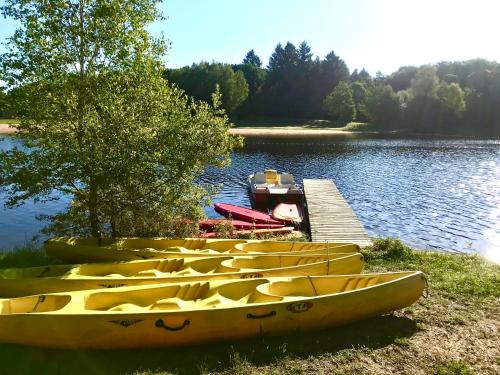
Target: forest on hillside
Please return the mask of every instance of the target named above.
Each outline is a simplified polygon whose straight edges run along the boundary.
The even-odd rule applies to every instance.
[[[278,44],[269,59],[268,65],[264,67],[261,58],[252,50],[247,53],[240,64],[233,64],[200,62],[182,68],[166,70],[164,76],[196,100],[211,101],[212,94],[218,86],[221,93],[223,106],[232,119],[274,118],[330,120],[341,126],[353,121],[370,123],[382,130],[404,129],[416,133],[435,133],[474,134],[490,136],[500,135],[500,63],[481,59],[440,63],[421,66],[405,66],[386,76],[379,73],[372,77],[365,69],[351,71],[344,60],[332,51],[322,59],[313,56],[312,48],[304,41],[297,46],[289,42],[284,45]],[[8,94],[0,90],[0,118],[17,116],[9,110],[9,102],[14,101],[20,90],[11,90]]]
[[[265,68],[254,50],[249,51],[240,64],[232,65],[214,62],[203,62],[177,69],[169,69],[165,74],[168,80],[176,84],[196,99],[208,101],[217,84],[219,85],[225,108],[233,118],[275,117],[280,118],[327,119],[337,122],[340,127],[351,121],[371,122],[381,129],[406,129],[414,132],[500,135],[500,63],[479,59],[420,66],[406,66],[387,76],[378,73],[373,77],[365,69],[350,71],[346,63],[332,51],[322,59],[313,57],[312,48],[304,41],[297,47],[289,42],[284,46],[278,43]]]

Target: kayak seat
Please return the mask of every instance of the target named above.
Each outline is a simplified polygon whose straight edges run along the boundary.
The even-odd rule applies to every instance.
[[[218,295],[225,299],[236,301],[244,299],[248,300],[251,294],[255,292],[257,286],[269,282],[265,279],[248,279],[244,281],[239,280],[238,282],[232,283],[224,284],[218,287],[217,290]]]
[[[318,295],[316,290],[309,277],[300,277],[292,280],[286,281],[278,281],[258,286],[257,289],[259,292],[276,297],[313,297]]]
[[[207,243],[203,246],[199,248],[205,250],[209,250],[212,252],[227,252],[227,251],[232,249],[236,245],[241,243],[245,243],[248,241],[239,239],[234,239],[236,240],[218,240],[220,241],[214,240]]]
[[[210,288],[209,282],[202,283],[186,284],[180,287],[175,297],[184,300],[194,300],[202,298],[206,295]]]
[[[71,296],[67,295],[37,295],[33,296],[2,300],[0,303],[0,314],[3,315],[25,313],[35,313],[55,311],[59,310],[66,306],[71,300]]]
[[[106,291],[93,293],[86,297],[84,304],[86,310],[115,311],[134,311],[138,309],[149,309],[158,304],[158,300],[163,304],[174,302],[179,304],[179,301],[191,301],[206,297],[210,289],[209,281],[202,283],[196,283],[176,285],[171,285],[148,289],[120,292],[116,291],[110,292]]]
[[[282,173],[280,179],[280,186],[285,187],[294,187],[295,185],[294,176],[289,173]]]
[[[206,244],[206,239],[198,239],[194,238],[192,239],[187,239],[183,241],[184,243],[182,246],[187,249],[197,249],[204,248]]]
[[[266,179],[266,183],[270,185],[280,184],[279,183],[279,176],[276,170],[265,170],[264,172]]]
[[[159,277],[163,276],[161,271],[159,271],[155,269],[151,269],[149,270],[145,270],[137,272],[136,277]]]
[[[131,303],[125,303],[117,305],[116,305],[107,310],[110,311],[115,311],[132,312],[143,311],[144,309],[144,307]]]
[[[157,267],[157,270],[163,273],[170,273],[182,269],[184,265],[184,258],[179,258],[177,259],[173,258],[175,259],[165,259],[160,261]]]
[[[224,272],[219,270],[220,266],[225,260],[232,258],[226,257],[209,257],[211,258],[206,258],[193,261],[189,263],[189,267],[194,271],[198,273],[203,274],[215,272]]]
[[[256,187],[266,187],[267,185],[267,181],[266,176],[264,173],[260,172],[254,174],[254,183]]]

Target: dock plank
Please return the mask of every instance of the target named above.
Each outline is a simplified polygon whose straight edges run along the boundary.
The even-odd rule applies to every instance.
[[[329,180],[309,179],[303,180],[305,198],[308,212],[310,231],[312,241],[322,241],[342,243],[355,243],[362,247],[371,245],[372,243],[365,229],[357,216],[335,185],[333,181]]]

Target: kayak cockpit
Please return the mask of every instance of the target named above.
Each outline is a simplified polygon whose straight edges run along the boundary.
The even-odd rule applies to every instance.
[[[10,299],[0,300],[0,315],[31,313],[42,313],[55,311],[63,309],[71,301],[72,297],[69,295],[47,295],[39,295]]]

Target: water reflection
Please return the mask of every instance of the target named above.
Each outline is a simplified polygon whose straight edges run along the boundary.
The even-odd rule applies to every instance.
[[[345,139],[334,141],[305,140],[288,142],[278,139],[270,141],[247,144],[244,150],[234,154],[232,166],[222,171],[209,170],[203,180],[223,182],[224,187],[216,201],[226,201],[249,206],[245,192],[247,175],[256,170],[271,167],[290,172],[299,178],[328,178],[334,180],[342,193],[354,209],[371,235],[390,235],[399,237],[416,247],[436,249],[498,253],[500,245],[499,209],[500,205],[500,142],[492,140],[378,139]],[[208,215],[217,215],[211,210],[207,210]]]
[[[214,200],[250,206],[246,191],[246,178],[252,172],[270,167],[293,173],[299,181],[303,178],[324,178],[333,179],[342,193],[363,222],[370,235],[390,235],[399,237],[416,247],[466,251],[478,251],[500,259],[500,140],[422,139],[401,139],[345,137],[340,139],[269,139],[265,142],[248,142],[244,149],[234,153],[232,165],[224,170],[209,169],[202,178],[202,182],[222,184],[220,195]],[[67,199],[54,204],[37,206],[30,201],[26,206],[7,211],[0,208],[0,240],[3,248],[17,245],[36,233],[41,226],[34,218],[36,214],[56,212],[67,204]],[[0,143],[0,147],[5,148],[18,144],[18,140],[9,138]],[[210,216],[218,216],[213,210],[208,208],[206,213]]]

